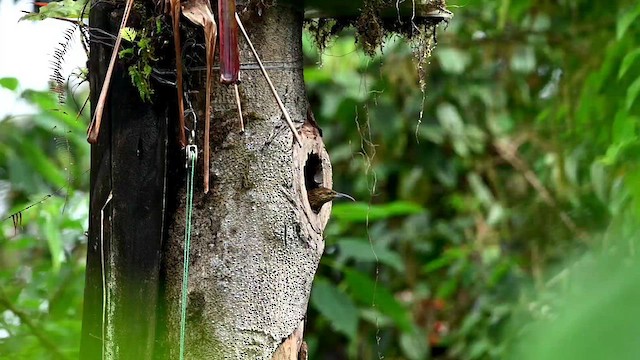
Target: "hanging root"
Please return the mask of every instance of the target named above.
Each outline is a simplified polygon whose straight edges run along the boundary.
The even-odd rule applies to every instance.
[[[209,183],[210,131],[211,105],[212,69],[215,51],[217,34],[216,25],[213,14],[208,1],[198,0],[191,0],[186,3],[182,9],[185,17],[195,24],[203,27],[205,33],[206,61],[206,88],[205,111],[204,157],[204,176],[203,180],[205,193],[209,192]]]
[[[184,95],[183,92],[182,61],[181,54],[180,27],[179,29],[181,11],[180,0],[169,0],[170,4],[169,9],[172,22],[172,26],[174,39],[176,72],[176,79],[178,103],[179,136],[179,141],[182,148],[186,147],[187,144],[185,132],[184,106],[183,99]]]

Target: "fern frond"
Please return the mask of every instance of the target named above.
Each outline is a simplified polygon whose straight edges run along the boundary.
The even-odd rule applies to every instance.
[[[81,25],[72,25],[63,32],[63,40],[59,42],[55,49],[54,48],[53,58],[50,62],[50,68],[52,72],[49,78],[50,80],[50,90],[57,94],[60,103],[63,104],[66,100],[66,92],[65,85],[66,81],[61,72],[65,56],[72,45],[76,31]]]

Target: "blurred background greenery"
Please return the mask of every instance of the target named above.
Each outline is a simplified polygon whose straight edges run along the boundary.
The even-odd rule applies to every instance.
[[[638,291],[639,269],[636,252],[640,203],[640,144],[637,127],[640,116],[640,8],[636,1],[526,0],[451,1],[447,4],[456,16],[438,35],[438,45],[428,62],[423,93],[411,43],[392,37],[375,57],[364,56],[348,30],[320,52],[309,34],[305,34],[305,76],[309,97],[334,165],[334,188],[357,197],[358,203],[336,203],[326,233],[326,248],[312,292],[306,335],[311,359],[635,359],[640,357]],[[0,86],[42,109],[34,116],[7,118],[0,122],[0,320],[0,354],[17,354],[15,358],[50,358],[55,351],[70,358],[78,355],[87,224],[88,147],[84,139],[86,121],[76,121],[74,100],[56,112],[54,95],[21,89],[13,80],[4,78]],[[23,212],[21,219],[9,216],[51,193],[55,195]]]

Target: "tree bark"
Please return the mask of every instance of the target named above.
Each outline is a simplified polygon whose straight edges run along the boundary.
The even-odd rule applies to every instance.
[[[331,187],[331,166],[317,128],[307,120],[307,103],[303,77],[301,44],[303,12],[290,6],[269,7],[261,16],[248,12],[243,18],[247,31],[264,62],[272,65],[268,71],[283,102],[300,131],[304,143],[298,146],[260,72],[246,42],[241,41],[241,96],[246,131],[240,134],[237,112],[231,87],[215,85],[211,133],[210,192],[204,195],[200,180],[196,189],[192,222],[191,264],[188,291],[186,359],[297,359],[312,281],[324,248],[322,233],[330,213],[330,204],[325,205],[318,215],[310,209],[306,194],[306,185],[316,177],[326,187]],[[166,243],[164,268],[166,287],[163,296],[166,302],[168,351],[170,359],[177,358],[180,314],[180,295],[185,223],[185,182],[174,177],[169,189],[178,189],[171,195],[170,207],[175,206],[175,211],[169,211],[169,229]],[[205,80],[201,78],[199,99],[203,99]],[[184,159],[179,159],[170,168],[184,166]],[[204,105],[200,100],[195,107],[202,111]],[[202,146],[199,142],[199,159],[203,159]],[[200,110],[199,129],[203,128]],[[200,163],[196,174],[202,175]]]

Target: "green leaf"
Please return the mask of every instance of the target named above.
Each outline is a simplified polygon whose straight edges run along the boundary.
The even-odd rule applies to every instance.
[[[604,157],[599,160],[604,165],[614,165],[616,164],[621,165],[626,163],[628,164],[632,164],[640,162],[640,142],[636,141],[629,141],[621,143],[613,144],[607,149],[607,152]]]
[[[443,71],[448,73],[455,74],[462,74],[465,70],[471,61],[471,59],[468,53],[454,48],[443,48],[438,49],[435,53],[438,59]]]
[[[464,129],[464,122],[457,108],[453,105],[449,103],[443,103],[437,106],[436,112],[438,119],[444,131],[453,137],[462,136]]]
[[[130,27],[125,27],[120,30],[120,33],[123,40],[125,40],[129,42],[134,42],[136,38],[137,34],[136,30]]]
[[[421,331],[416,329],[411,332],[403,332],[400,336],[400,346],[403,352],[408,359],[413,360],[418,360],[427,359],[429,348],[427,340],[427,335]]]
[[[627,113],[623,111],[618,111],[614,120],[612,128],[612,143],[622,143],[630,141],[636,138],[636,129],[638,122],[638,117],[632,116]]]
[[[30,13],[22,17],[20,20],[25,20],[38,21],[50,18],[60,18],[79,19],[88,16],[89,11],[84,11],[86,3],[86,0],[65,0],[61,1],[54,1],[47,4],[47,6],[43,6],[39,8],[37,13]]]
[[[627,91],[626,102],[626,107],[627,111],[629,111],[640,93],[640,77],[638,77],[629,87]]]
[[[134,49],[130,47],[122,50],[118,53],[119,58],[122,59],[126,58],[128,56],[133,56],[134,54]]]
[[[436,291],[436,298],[443,299],[449,299],[455,292],[459,286],[459,280],[456,278],[451,278],[444,280],[440,285]]]
[[[421,270],[425,273],[430,273],[449,266],[454,263],[460,260],[464,260],[469,254],[468,250],[461,248],[452,248],[447,250],[439,257],[427,263]]]
[[[338,246],[340,250],[339,257],[343,261],[347,259],[352,259],[363,262],[373,262],[377,260],[384,264],[389,266],[399,272],[403,272],[405,268],[403,261],[400,255],[397,253],[380,245],[372,244],[366,239],[360,239],[346,238],[338,241]]]
[[[640,333],[640,309],[637,305],[637,301],[640,297],[640,273],[637,261],[629,252],[629,248],[637,249],[637,235],[629,239],[610,239],[616,243],[606,251],[592,251],[568,266],[564,272],[562,283],[570,285],[561,291],[544,290],[531,304],[539,303],[546,296],[553,297],[552,315],[536,321],[520,321],[513,319],[511,330],[519,333],[518,339],[510,348],[510,354],[504,359],[533,360],[564,360],[569,359],[592,360],[608,359],[625,360],[636,360],[640,351],[640,343],[634,335]],[[528,331],[521,331],[525,326]]]
[[[495,200],[492,193],[479,174],[475,172],[472,172],[467,175],[467,180],[475,196],[475,198],[488,208],[495,203]]]
[[[16,90],[19,84],[18,80],[16,78],[10,77],[6,77],[4,78],[0,78],[0,87],[3,87],[12,91]]]
[[[60,231],[55,221],[51,218],[51,214],[45,213],[46,214],[40,221],[40,225],[45,235],[50,253],[52,264],[52,268],[54,272],[58,272],[64,259],[64,251]]]
[[[141,51],[149,51],[149,50],[151,47],[151,38],[147,37],[142,37],[138,42],[138,44],[137,44]]]
[[[328,281],[322,278],[319,278],[315,280],[311,295],[311,303],[324,317],[328,319],[331,325],[335,330],[341,332],[353,340],[356,336],[358,321],[358,310],[349,297],[345,293],[341,291]]]
[[[425,210],[419,205],[411,202],[403,201],[398,201],[382,205],[369,205],[365,203],[349,203],[337,204],[333,206],[332,215],[333,218],[351,222],[366,222],[367,220],[372,221],[421,213]]]
[[[413,328],[413,324],[409,316],[407,309],[397,301],[393,295],[384,285],[373,280],[358,271],[347,269],[345,272],[345,279],[354,298],[360,302],[369,306],[374,306],[379,309],[382,313],[392,319],[401,330],[407,332]]]
[[[640,56],[640,47],[639,47],[630,52],[623,58],[618,75],[618,78],[621,79],[639,56]]]
[[[53,109],[57,108],[58,104],[56,99],[54,95],[49,92],[40,91],[32,90],[25,90],[20,96],[32,104],[37,106],[39,109],[47,111]]]
[[[486,358],[487,353],[489,352],[492,347],[487,338],[480,338],[471,344],[469,351],[469,359],[479,359]]]
[[[617,40],[621,40],[627,31],[629,27],[640,14],[640,6],[636,4],[635,8],[630,11],[625,11],[618,19],[616,26],[616,36]]]
[[[34,143],[23,141],[18,141],[16,145],[19,153],[23,161],[27,163],[44,178],[55,187],[61,187],[66,185],[67,181],[66,177],[56,164],[50,160],[44,152]]]

